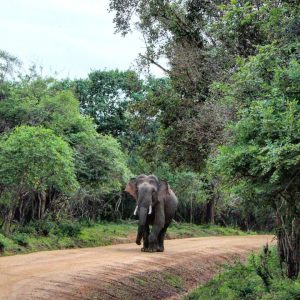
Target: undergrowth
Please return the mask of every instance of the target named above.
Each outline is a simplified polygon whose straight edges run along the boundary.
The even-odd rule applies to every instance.
[[[293,281],[283,276],[278,257],[275,247],[270,249],[266,246],[261,254],[257,255],[252,255],[245,264],[238,262],[231,266],[227,266],[223,272],[218,275],[212,280],[206,284],[194,290],[194,291],[184,298],[186,300],[219,300],[221,299],[236,300],[293,300],[300,299],[300,279]]]
[[[95,223],[90,221],[76,222],[65,222],[57,223],[46,220],[32,223],[22,227],[14,226],[11,236],[4,236],[0,231],[0,255],[9,255],[21,253],[26,253],[45,250],[73,248],[86,247],[102,246],[125,242],[134,242],[137,228],[136,221],[125,221],[118,223]],[[226,227],[227,228],[214,225],[202,225],[173,223],[167,231],[167,237],[172,239],[177,238],[196,237],[234,235],[240,235],[253,234],[243,232],[237,229]]]

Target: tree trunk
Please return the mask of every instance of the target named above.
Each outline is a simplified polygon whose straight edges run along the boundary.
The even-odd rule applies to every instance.
[[[278,250],[279,256],[281,263],[281,265],[286,264],[286,271],[288,278],[295,280],[298,277],[300,268],[300,220],[297,218],[287,218],[291,216],[278,215],[279,227],[277,231],[278,245]]]
[[[190,202],[190,223],[193,223],[193,198],[191,195]]]
[[[205,220],[206,218],[206,223],[213,224],[215,224],[215,200],[213,196],[208,202],[206,208],[206,215]]]
[[[15,208],[13,207],[11,208],[10,208],[5,218],[3,227],[4,233],[5,235],[9,235],[10,234],[11,226],[12,221],[14,216],[15,210]]]
[[[40,193],[37,193],[38,203],[38,218],[40,221],[41,217],[42,202]]]

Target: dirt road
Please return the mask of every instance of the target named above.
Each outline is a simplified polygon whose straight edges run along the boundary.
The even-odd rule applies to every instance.
[[[103,247],[80,249],[49,251],[0,258],[0,299],[110,299],[156,299],[175,298],[200,282],[204,282],[211,278],[218,270],[217,266],[226,261],[232,261],[234,256],[243,257],[252,250],[257,250],[266,243],[272,241],[272,236],[263,235],[259,236],[244,236],[193,238],[166,241],[166,251],[162,253],[142,253],[136,244],[125,244]]]

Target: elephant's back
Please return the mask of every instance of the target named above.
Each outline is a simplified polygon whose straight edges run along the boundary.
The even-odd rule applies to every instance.
[[[170,190],[170,195],[167,197],[169,197],[168,201],[174,204],[174,206],[175,204],[177,209],[178,204],[178,199],[174,192],[172,191],[174,190]]]
[[[175,194],[171,189],[170,191],[170,195],[167,196],[165,200],[165,212],[167,218],[167,215],[170,219],[174,218],[176,210],[177,210],[178,202],[178,200]]]

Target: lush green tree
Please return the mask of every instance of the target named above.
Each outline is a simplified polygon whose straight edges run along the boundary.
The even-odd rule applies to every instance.
[[[83,79],[75,81],[75,92],[80,102],[80,106],[82,113],[91,117],[92,117],[97,125],[97,131],[106,134],[110,134],[116,137],[121,137],[128,132],[128,127],[127,108],[129,102],[140,99],[143,93],[143,89],[142,82],[134,71],[122,71],[115,70],[111,71],[94,71],[89,74],[87,79]]]
[[[76,167],[77,177],[80,183],[81,187],[80,191],[76,197],[76,201],[73,202],[72,209],[77,217],[86,217],[94,219],[99,219],[102,217],[110,218],[115,217],[120,217],[119,207],[121,199],[121,191],[132,175],[127,165],[127,157],[122,150],[120,145],[115,138],[108,136],[103,136],[99,134],[91,132],[80,132],[72,136],[72,140],[76,155]]]
[[[73,153],[69,145],[59,137],[55,135],[52,130],[39,127],[22,126],[15,128],[13,132],[3,137],[1,141],[0,150],[0,178],[1,196],[3,195],[8,209],[4,217],[5,221],[4,226],[7,234],[17,209],[22,222],[28,214],[33,218],[41,219],[55,204],[58,194],[69,195],[77,190],[78,184],[76,179],[75,172]],[[8,195],[12,196],[7,203]]]
[[[58,93],[52,87],[56,81],[52,78],[43,78],[35,73],[34,72],[27,75],[21,75],[18,80],[10,81],[5,82],[7,86],[5,98],[0,103],[0,132],[6,131],[23,124],[34,125],[39,124],[39,112],[37,111],[37,107],[43,98],[48,97],[53,97]]]
[[[299,202],[298,196],[299,192],[299,179],[298,172],[300,164],[300,125],[299,121],[300,111],[298,101],[279,98],[252,103],[249,110],[244,112],[243,117],[233,128],[234,142],[221,148],[220,153],[215,162],[218,171],[223,175],[223,179],[227,182],[229,191],[258,206],[270,206],[277,215],[278,236],[280,253],[284,262],[288,263],[288,275],[293,278],[298,276],[300,262],[298,258],[300,237]]]
[[[294,278],[298,276],[300,265],[299,255],[300,250],[299,201],[299,178],[298,173],[300,161],[300,125],[299,121],[300,108],[299,104],[300,98],[300,48],[299,37],[287,42],[263,46],[256,55],[240,63],[239,71],[232,77],[233,83],[223,89],[226,101],[232,102],[240,108],[238,122],[231,127],[231,133],[232,137],[227,145],[222,147],[214,163],[218,174],[222,174],[226,191],[242,198],[244,205],[249,206],[255,205],[262,208],[269,207],[277,219],[277,231],[279,251],[282,262],[287,263],[287,273],[289,277]]]
[[[0,51],[0,101],[6,98],[7,94],[9,90],[10,84],[8,81],[9,77],[10,79],[14,78],[15,73],[18,68],[20,67],[21,63],[18,58],[5,51],[1,50]]]

